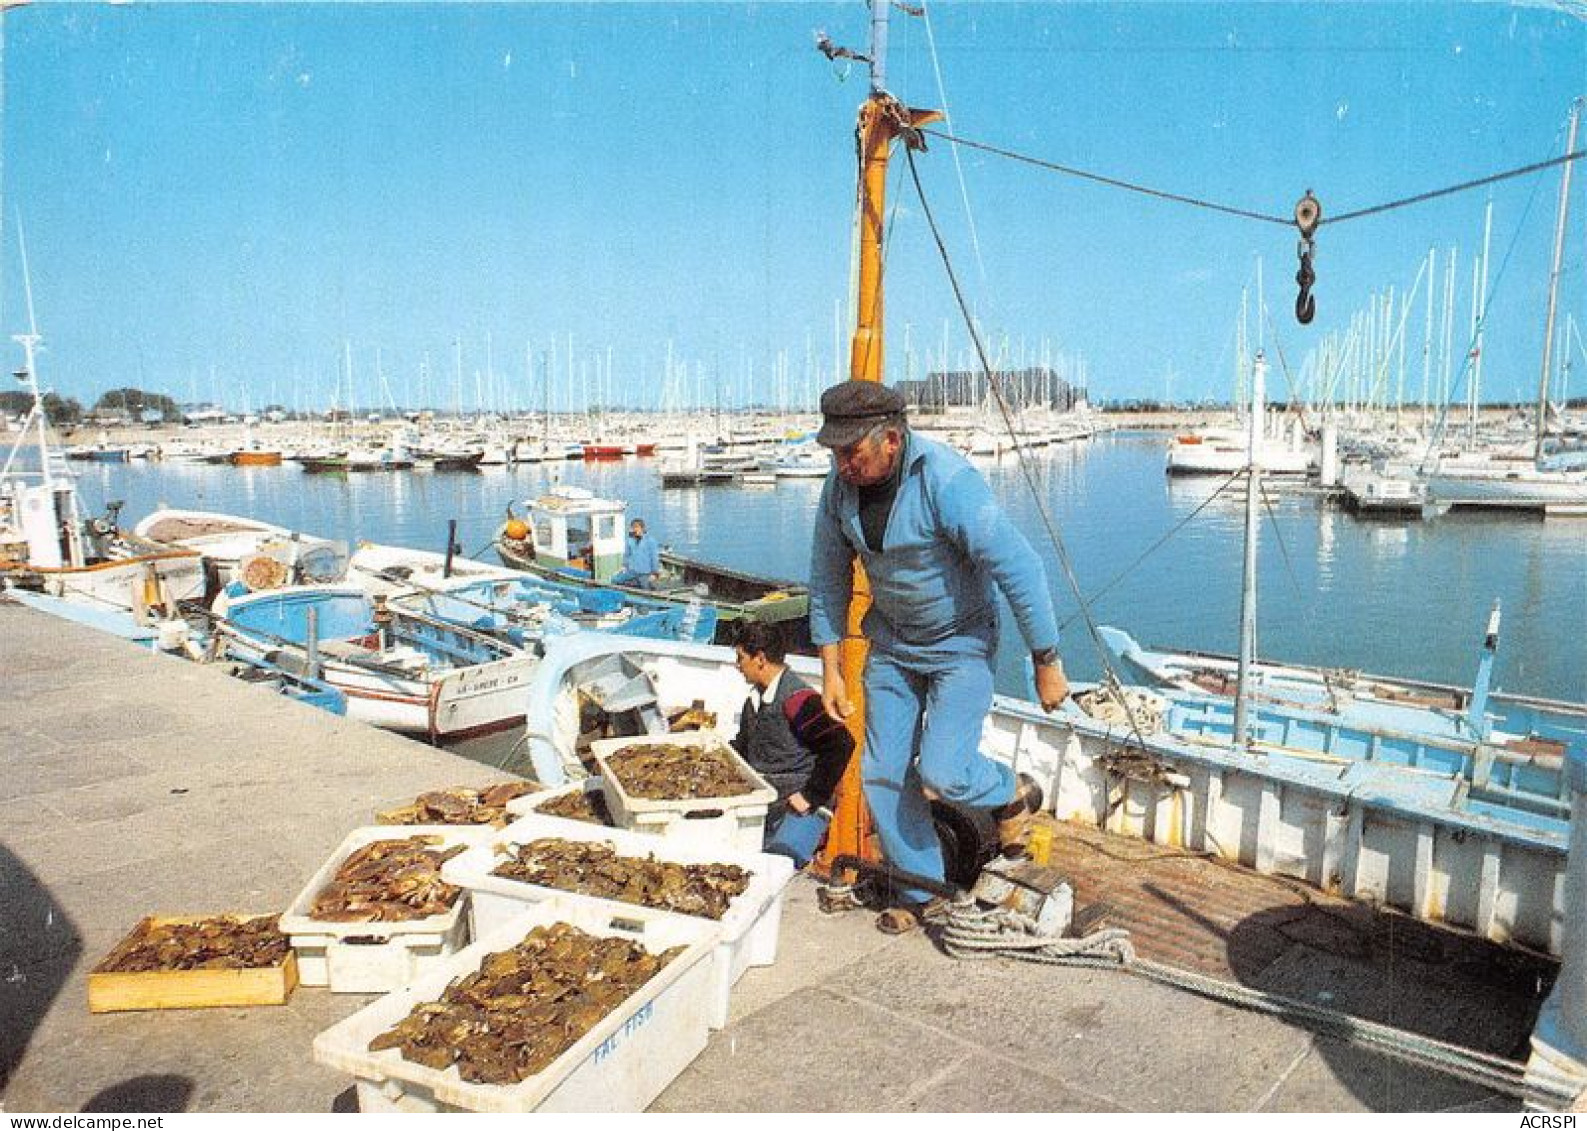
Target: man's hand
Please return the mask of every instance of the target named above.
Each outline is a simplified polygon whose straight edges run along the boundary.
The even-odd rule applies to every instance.
[[[853,710],[852,705],[846,694],[846,684],[841,674],[827,674],[823,676],[822,703],[827,715],[839,723],[846,723]]]
[[[1034,679],[1037,697],[1044,710],[1050,713],[1057,710],[1069,693],[1069,685],[1060,663],[1036,665]]]
[[[844,724],[852,713],[853,708],[846,694],[846,685],[842,672],[840,645],[836,644],[822,644],[819,649],[822,666],[822,681],[821,696],[825,712],[831,719]]]
[[[808,801],[801,792],[795,792],[786,799],[786,803],[790,811],[801,816],[809,814],[812,808]]]

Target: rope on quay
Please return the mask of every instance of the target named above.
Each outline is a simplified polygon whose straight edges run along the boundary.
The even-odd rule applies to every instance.
[[[1559,1085],[1525,1079],[1525,1064],[1356,1017],[1351,1014],[1139,958],[1125,928],[1105,928],[1079,938],[1054,938],[1037,935],[1035,921],[1020,912],[1002,908],[983,908],[966,900],[952,904],[939,919],[940,940],[946,953],[958,959],[982,959],[1000,956],[1047,965],[1119,970],[1220,1003],[1270,1016],[1340,1042],[1372,1050],[1505,1094],[1563,1109],[1575,1099],[1575,1093]]]

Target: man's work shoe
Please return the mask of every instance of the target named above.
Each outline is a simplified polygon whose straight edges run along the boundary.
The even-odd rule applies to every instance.
[[[1017,858],[1025,855],[1034,814],[1040,810],[1043,802],[1043,790],[1034,778],[1027,774],[1019,773],[1014,798],[1007,804],[993,811],[993,815],[997,819],[1000,849],[1004,857]]]

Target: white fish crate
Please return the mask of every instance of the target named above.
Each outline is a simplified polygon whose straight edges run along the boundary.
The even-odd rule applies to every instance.
[[[724,732],[711,730],[596,740],[590,747],[599,768],[608,807],[618,827],[661,836],[698,846],[732,848],[757,853],[762,846],[767,811],[778,795],[732,748]],[[665,744],[717,749],[727,757],[752,787],[748,793],[727,797],[680,800],[653,800],[631,796],[612,772],[608,761],[616,752],[632,746],[653,746]]]
[[[727,1022],[731,988],[750,966],[771,966],[776,960],[784,896],[794,871],[792,861],[782,856],[694,846],[652,835],[532,815],[501,830],[485,844],[472,848],[443,865],[443,878],[469,890],[470,916],[476,938],[491,932],[529,904],[556,899],[595,905],[617,914],[636,905],[492,875],[494,869],[512,856],[516,847],[545,837],[611,844],[618,854],[680,864],[726,864],[739,866],[751,874],[748,888],[731,901],[722,919],[716,922],[722,932],[713,959],[711,1028],[723,1028]],[[698,922],[713,922],[702,917],[680,916]]]
[[[316,1062],[353,1075],[362,1112],[637,1112],[643,1110],[705,1048],[709,1030],[711,953],[719,932],[715,923],[625,907],[617,914],[593,904],[551,900],[528,907],[409,986],[389,994],[318,1036],[312,1046]],[[369,1041],[404,1019],[416,1005],[437,1000],[452,982],[478,969],[487,955],[508,949],[522,941],[534,926],[563,922],[596,936],[629,938],[655,953],[680,944],[686,949],[541,1072],[512,1086],[463,1082],[455,1067],[437,1070],[405,1060],[397,1048],[369,1052]]]
[[[560,825],[569,825],[596,830],[613,827],[560,817],[542,812],[542,807],[547,803],[563,797],[581,793],[599,795],[604,805],[604,786],[600,775],[592,775],[580,781],[552,789],[524,795],[509,801],[506,807],[507,813],[514,818],[534,816],[542,820],[556,822]]]
[[[307,986],[328,986],[332,992],[385,993],[407,984],[468,943],[467,892],[462,892],[447,913],[418,919],[384,922],[337,922],[315,919],[309,914],[315,899],[350,854],[372,842],[422,836],[439,838],[436,847],[477,846],[497,830],[488,826],[373,826],[352,831],[282,915],[279,929],[289,935],[298,960],[300,984]]]

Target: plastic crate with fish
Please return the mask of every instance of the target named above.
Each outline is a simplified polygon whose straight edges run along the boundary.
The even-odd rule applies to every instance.
[[[327,986],[334,992],[386,992],[404,985],[467,944],[466,893],[459,890],[448,900],[440,886],[439,869],[413,868],[396,880],[397,902],[408,899],[409,913],[436,908],[435,912],[406,918],[379,917],[403,913],[400,908],[383,906],[387,900],[361,901],[382,906],[352,906],[333,919],[315,911],[317,902],[337,880],[338,873],[351,858],[378,843],[423,838],[423,847],[443,853],[480,844],[496,830],[486,826],[377,826],[354,830],[331,855],[281,917],[280,930],[289,935],[298,958],[300,984],[307,986]]]
[[[598,740],[591,748],[602,779],[605,799],[617,827],[660,836],[694,845],[760,851],[768,808],[778,795],[731,747],[721,731],[697,731]],[[635,759],[647,764],[636,768],[647,780],[635,780]],[[684,766],[696,780],[685,780]],[[700,787],[721,792],[701,794]]]
[[[720,931],[716,924],[632,908],[616,913],[588,901],[551,900],[528,907],[409,986],[385,996],[320,1035],[312,1045],[316,1062],[353,1075],[362,1112],[626,1112],[643,1110],[706,1047],[710,1012],[711,953]],[[515,953],[535,942],[565,943],[570,927],[590,946],[589,938],[635,943],[653,958],[675,947],[680,949],[659,969],[576,1035],[559,1012],[592,1009],[587,996],[595,991],[620,992],[601,970],[586,970],[589,989],[570,985],[566,972],[526,971],[519,976],[532,989],[536,981],[555,983],[554,1002],[526,1001],[521,991],[491,1024],[468,1026],[470,1047],[452,1050],[424,1045],[422,1034],[403,1038],[397,1030],[444,1008],[447,994],[478,994],[475,973],[483,979],[505,964],[504,981],[514,976]]]
[[[713,961],[712,1028],[722,1028],[727,1022],[731,988],[749,967],[771,965],[776,959],[783,902],[794,868],[787,857],[684,844],[667,838],[531,815],[450,861],[443,867],[443,878],[469,890],[471,920],[476,937],[492,931],[528,904],[559,898],[596,904],[614,912],[638,905],[719,924],[722,933]],[[659,865],[718,866],[709,882],[720,886],[714,891],[683,890],[675,867],[662,876],[635,877],[626,891],[602,895],[494,874],[501,865],[516,859],[519,848],[545,838],[593,846],[610,846],[617,856],[654,861]],[[622,872],[603,861],[597,869],[606,874],[584,883],[614,889],[613,877]],[[579,861],[568,870],[595,872]],[[732,869],[744,873],[735,884]]]
[[[611,828],[615,826],[605,800],[603,780],[596,774],[571,784],[518,797],[509,802],[506,807],[510,821],[532,816],[547,820],[575,823],[592,828]]]

